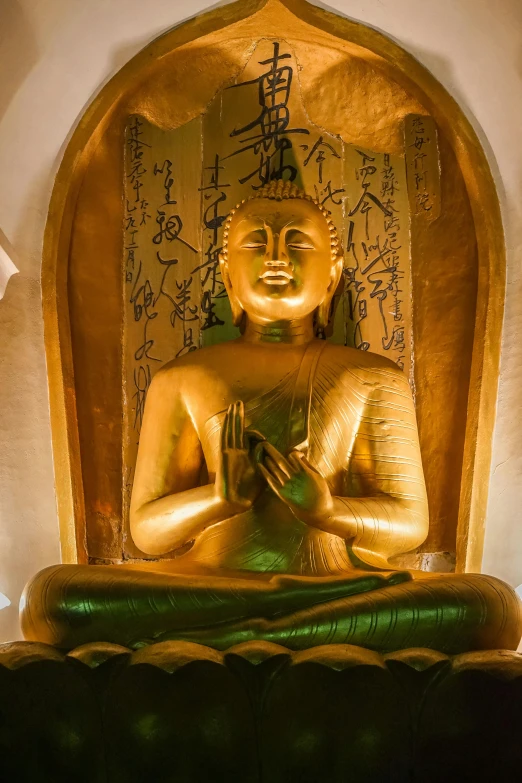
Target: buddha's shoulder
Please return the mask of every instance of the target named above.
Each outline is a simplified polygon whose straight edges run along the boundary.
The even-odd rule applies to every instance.
[[[362,382],[378,385],[385,384],[391,381],[407,384],[407,379],[404,373],[398,365],[386,357],[369,351],[363,351],[350,347],[328,343],[324,358],[324,363],[334,369],[337,375],[349,378],[359,378]]]
[[[198,378],[199,375],[222,369],[225,358],[230,361],[231,346],[234,342],[229,342],[201,348],[186,353],[169,361],[158,370],[154,377],[155,384],[178,382],[182,379]]]

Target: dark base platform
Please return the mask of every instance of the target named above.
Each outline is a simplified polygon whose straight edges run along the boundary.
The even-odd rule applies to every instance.
[[[294,653],[275,645],[248,642],[222,653],[191,643],[165,642],[135,652],[110,644],[88,644],[65,655],[47,645],[22,642],[0,645],[0,781],[91,783],[221,783],[355,783],[483,781],[501,783],[522,780],[522,656],[506,651],[471,653],[450,657],[431,650],[413,649],[382,656],[362,648],[335,645]]]

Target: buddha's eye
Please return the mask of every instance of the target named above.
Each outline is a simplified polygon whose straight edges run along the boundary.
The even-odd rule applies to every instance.
[[[287,246],[294,249],[309,250],[314,249],[314,245],[308,242],[292,242],[287,244]]]
[[[307,235],[300,231],[294,230],[288,232],[286,239],[287,247],[294,249],[301,250],[312,250],[316,247],[311,240]]]
[[[264,236],[263,232],[254,232],[254,233],[247,235],[241,244],[241,249],[261,249],[266,247],[267,243],[266,236]]]

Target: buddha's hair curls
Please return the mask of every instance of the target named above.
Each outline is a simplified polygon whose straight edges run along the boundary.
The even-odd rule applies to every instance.
[[[307,194],[304,190],[289,180],[276,179],[271,181],[264,185],[253,194],[239,203],[229,213],[224,224],[223,233],[223,245],[221,253],[224,260],[228,259],[228,239],[230,228],[234,215],[241,206],[248,202],[258,199],[268,199],[278,201],[289,199],[301,199],[313,203],[326,221],[329,230],[332,260],[338,257],[340,249],[340,242],[336,228],[331,217],[331,213],[316,199]]]

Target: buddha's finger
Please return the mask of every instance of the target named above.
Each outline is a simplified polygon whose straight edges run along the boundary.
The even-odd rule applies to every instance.
[[[265,465],[268,469],[270,473],[281,486],[285,485],[289,478],[289,477],[269,456],[265,456]]]
[[[281,487],[278,485],[273,477],[265,467],[261,464],[258,465],[259,469],[267,484],[274,492],[280,498],[280,491]]]
[[[262,445],[262,446],[266,455],[272,459],[277,465],[286,475],[289,479],[294,472],[291,466],[283,455],[271,444],[266,440]]]
[[[237,401],[235,405],[235,421],[234,432],[235,448],[240,449],[245,449],[244,434],[244,406],[242,401]]]
[[[310,475],[321,475],[317,469],[311,464],[304,453],[296,450],[289,455],[289,460],[291,460],[293,464],[298,464],[300,468]]]
[[[234,402],[231,407],[229,426],[229,448],[234,449],[235,447],[235,441],[236,419],[236,402]]]
[[[254,429],[245,429],[244,432],[245,443],[245,447],[248,451],[249,449],[254,448],[253,456],[255,461],[259,461],[256,455],[257,448],[259,444],[266,440],[264,436],[258,431]]]
[[[259,443],[266,441],[265,436],[257,430],[253,428],[248,428],[244,430],[246,437],[254,442]]]
[[[227,414],[225,421],[224,427],[225,431],[225,448],[228,449],[233,448],[233,439],[234,417],[234,404],[231,404],[228,409]]]
[[[227,447],[227,441],[228,419],[228,411],[227,409],[223,422],[221,430],[221,451],[223,452]]]
[[[300,452],[296,451],[292,451],[288,456],[288,461],[294,470],[295,474],[301,472],[303,468],[301,460],[299,456]]]
[[[261,441],[255,446],[253,455],[255,463],[260,466],[262,461],[264,457],[264,446],[265,440]]]
[[[233,406],[232,416],[231,437],[231,447],[234,449],[242,449],[242,439],[241,422],[239,406],[239,402],[237,400]]]

